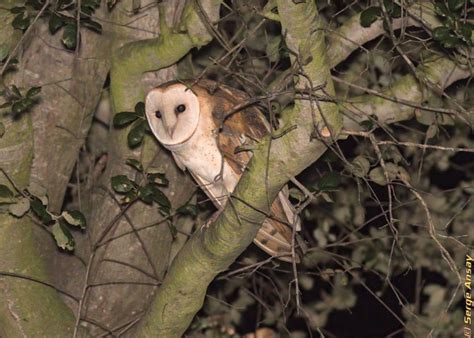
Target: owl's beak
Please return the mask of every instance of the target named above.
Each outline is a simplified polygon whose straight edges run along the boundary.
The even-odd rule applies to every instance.
[[[177,121],[168,121],[165,117],[163,118],[164,126],[166,131],[169,135],[172,138],[176,127]]]

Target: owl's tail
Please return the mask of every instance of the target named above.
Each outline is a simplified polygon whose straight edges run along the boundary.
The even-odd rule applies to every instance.
[[[254,243],[270,255],[277,257],[283,261],[292,262],[294,258],[297,264],[301,261],[301,257],[306,250],[305,246],[296,231],[301,229],[301,222],[293,207],[285,194],[281,190],[271,207],[271,216],[266,219],[262,225],[255,238]],[[295,253],[294,257],[292,251],[293,227],[295,230]]]

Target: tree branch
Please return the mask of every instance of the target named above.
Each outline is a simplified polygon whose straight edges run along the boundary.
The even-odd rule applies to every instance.
[[[376,116],[378,124],[393,123],[410,119],[414,117],[416,110],[423,110],[423,102],[427,100],[433,92],[425,88],[414,75],[409,74],[402,77],[398,80],[390,87],[381,92],[379,92],[355,85],[344,81],[344,84],[366,91],[368,94],[351,98],[342,103],[344,118],[344,128],[350,130],[361,130],[360,123],[365,120],[369,120],[371,115]],[[455,82],[473,75],[472,71],[469,67],[461,65],[447,58],[441,57],[437,57],[429,60],[417,67],[418,77],[422,77],[435,84],[441,90],[445,89]],[[439,113],[450,113],[442,108],[438,108]],[[430,107],[426,107],[426,111],[433,111],[437,108]],[[339,82],[344,80],[336,79]]]
[[[368,27],[363,27],[360,23],[360,13],[357,13],[334,31],[328,31],[327,35],[328,51],[328,59],[332,68],[336,66],[346,59],[350,54],[366,43],[376,38],[385,32],[384,25],[384,20],[381,18],[377,20]],[[400,18],[394,18],[392,22],[392,26],[394,30],[400,29],[404,27],[412,26],[423,27],[428,30],[441,25],[441,23],[436,16],[433,4],[425,1],[423,4],[417,3],[408,8],[406,15]]]

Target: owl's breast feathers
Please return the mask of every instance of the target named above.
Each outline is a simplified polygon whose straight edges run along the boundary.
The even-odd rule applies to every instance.
[[[232,192],[251,158],[252,153],[248,151],[237,151],[247,139],[259,140],[270,132],[269,124],[259,109],[250,105],[236,112],[232,110],[237,106],[250,100],[246,94],[238,90],[206,80],[201,80],[190,88],[200,97],[200,102],[211,102],[212,117],[214,128],[213,134],[216,139],[218,148],[227,169],[232,171],[227,183],[225,170],[223,179],[229,193]],[[292,246],[293,228],[300,230],[300,220],[284,192],[280,192],[271,207],[270,216],[265,220],[254,241],[258,246],[271,255],[288,262],[292,262]],[[296,247],[296,262],[300,261],[299,255],[304,251],[302,247]],[[208,195],[213,194],[209,189],[203,188]],[[222,201],[216,205],[223,205]],[[230,115],[225,115],[232,111]]]

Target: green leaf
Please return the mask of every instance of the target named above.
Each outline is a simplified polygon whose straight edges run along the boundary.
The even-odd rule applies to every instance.
[[[443,1],[436,1],[435,6],[435,10],[437,14],[442,16],[445,17],[450,15],[451,14],[450,12],[446,6]]]
[[[61,16],[60,16],[55,13],[52,13],[50,17],[49,22],[48,24],[50,33],[52,34],[56,33],[59,29],[65,25],[65,23]]]
[[[461,44],[461,40],[457,37],[455,36],[451,36],[441,41],[441,44],[446,48],[453,48],[458,46]]]
[[[151,204],[154,200],[152,196],[154,192],[154,188],[150,185],[152,184],[147,184],[139,189],[138,194],[137,196],[144,202],[148,204]]]
[[[77,27],[76,23],[69,23],[65,26],[62,39],[61,42],[69,49],[75,49],[77,44]]]
[[[464,7],[465,0],[448,0],[448,7],[451,12],[455,12]]]
[[[30,202],[31,204],[31,209],[38,217],[42,222],[42,223],[47,224],[51,222],[53,220],[51,215],[39,199],[33,196]]]
[[[84,26],[98,33],[102,33],[102,25],[97,22],[94,21],[89,19],[85,19],[80,22],[84,25]]]
[[[135,186],[134,184],[127,176],[123,175],[118,175],[111,178],[111,183],[112,187],[116,192],[121,193],[126,193],[132,190]]]
[[[27,91],[26,96],[30,98],[40,93],[41,91],[41,87],[33,87],[31,88]]]
[[[141,144],[143,140],[147,123],[145,120],[141,120],[137,122],[136,122],[128,134],[128,144],[130,148],[133,148]]]
[[[152,188],[151,198],[162,207],[169,209],[171,208],[171,204],[169,200],[165,194],[159,189],[158,185],[157,185],[153,183],[149,183],[151,184],[147,184]]]
[[[448,28],[444,26],[439,26],[441,27],[436,27],[433,31],[433,37],[435,40],[442,41],[447,38],[451,35],[451,30]]]
[[[12,14],[16,14],[23,13],[26,9],[26,7],[22,6],[17,6],[12,8],[11,7],[10,11]]]
[[[177,238],[176,237],[178,233],[177,229],[171,221],[168,221],[167,224],[171,233],[173,238]]]
[[[12,111],[14,115],[17,115],[25,111],[31,105],[30,102],[32,100],[28,100],[28,101],[26,99],[15,102],[12,106]]]
[[[0,124],[0,137],[1,139],[4,135],[6,130],[4,125],[1,121]]]
[[[139,118],[140,116],[134,112],[122,112],[118,113],[114,116],[113,123],[115,127],[122,127],[127,125]]]
[[[10,198],[14,197],[14,195],[13,193],[6,185],[0,184],[0,198]]]
[[[81,229],[85,229],[87,225],[86,218],[80,211],[74,210],[70,211],[64,211],[61,215],[63,218],[65,222],[72,226],[80,227]]]
[[[126,164],[130,165],[132,167],[138,171],[141,172],[143,172],[143,167],[141,163],[138,160],[130,158],[126,160]]]
[[[138,102],[135,106],[134,111],[140,116],[144,117],[145,115],[145,104],[142,102]]]
[[[25,213],[29,211],[30,207],[30,202],[28,198],[21,198],[17,203],[9,205],[9,213],[16,217],[22,217]]]
[[[401,7],[393,1],[391,0],[384,0],[383,3],[386,10],[389,15],[393,18],[399,18],[401,15]]]
[[[177,209],[176,212],[183,215],[189,215],[194,217],[195,216],[198,214],[198,209],[197,205],[191,204],[185,204]]]
[[[341,182],[341,177],[339,173],[337,172],[328,172],[319,180],[317,186],[320,191],[334,190],[338,188],[340,186]]]
[[[382,8],[373,6],[366,9],[361,13],[360,18],[360,22],[363,27],[370,27],[370,25],[378,19],[381,15],[381,9]]]
[[[61,222],[55,222],[51,228],[52,233],[58,247],[65,250],[72,251],[74,250],[75,243],[72,235],[65,225],[61,224]]]
[[[16,16],[12,22],[12,25],[15,29],[26,30],[30,24],[30,19],[27,15],[23,15],[26,13],[21,13]]]
[[[10,88],[13,93],[17,98],[21,98],[22,96],[22,95],[20,91],[16,85],[12,85],[11,88]]]
[[[461,24],[459,30],[462,36],[462,39],[469,44],[472,43],[472,32],[473,26],[468,23],[464,24]]]
[[[160,172],[159,169],[153,168],[148,168],[147,173],[148,171],[148,175],[147,177],[150,182],[153,182],[159,185],[166,186],[170,185],[169,184],[169,180],[166,177],[164,173]]]
[[[121,199],[121,203],[124,204],[130,203],[133,200],[137,197],[137,192],[135,190],[131,190],[130,192],[124,193],[124,195]]]

